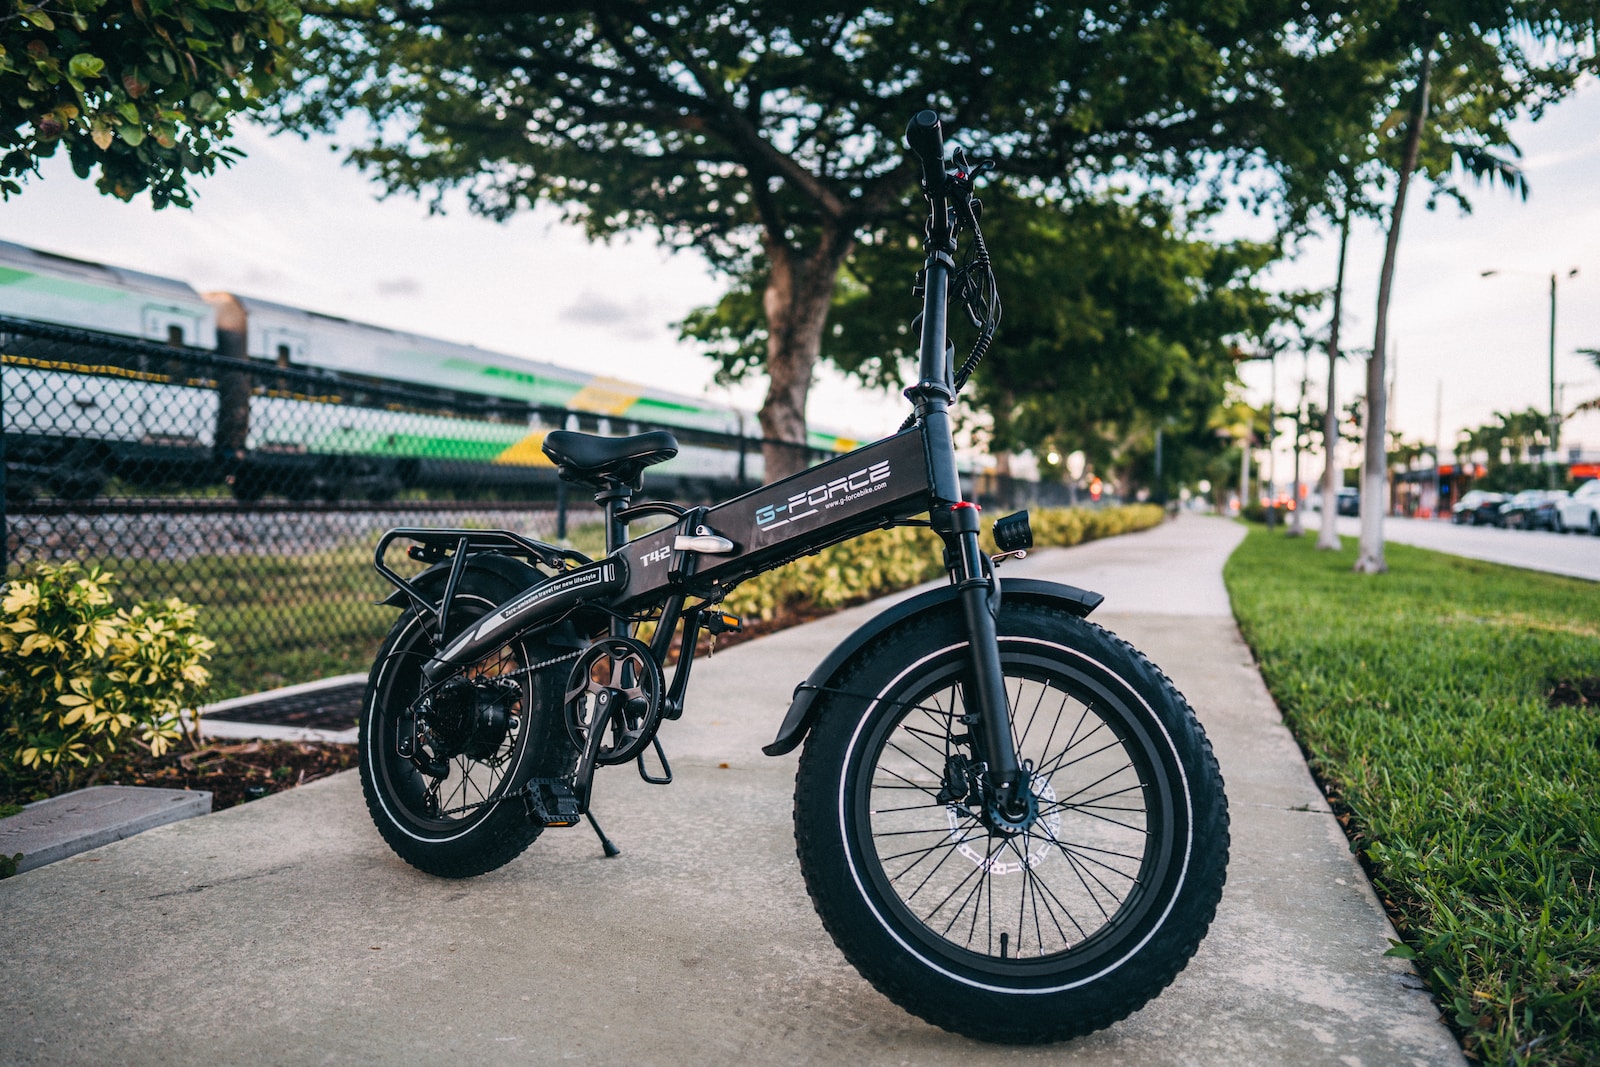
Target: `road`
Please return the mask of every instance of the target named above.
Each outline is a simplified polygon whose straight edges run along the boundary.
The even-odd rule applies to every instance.
[[[1385,540],[1480,560],[1596,581],[1600,581],[1600,539],[1583,534],[1556,534],[1545,531],[1529,531],[1457,525],[1445,521],[1386,517],[1383,526]],[[1359,537],[1359,518],[1342,516],[1336,520],[1340,536]],[[1320,515],[1308,514],[1305,519],[1308,536],[1320,530]]]

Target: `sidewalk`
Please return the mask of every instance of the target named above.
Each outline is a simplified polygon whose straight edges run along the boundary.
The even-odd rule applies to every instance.
[[[840,957],[810,907],[794,857],[790,811],[795,755],[770,760],[759,751],[775,734],[792,687],[834,644],[878,609],[868,606],[727,650],[697,664],[687,715],[661,732],[678,781],[668,788],[648,787],[626,766],[598,775],[595,812],[624,855],[607,861],[587,828],[548,831],[519,861],[476,880],[452,883],[418,874],[391,854],[371,825],[353,772],[215,815],[175,824],[0,882],[1,1062],[11,1064],[551,1063],[715,1064],[774,1063],[1146,1065],[1165,1064],[1463,1064],[1462,1056],[1407,964],[1382,956],[1393,933],[1267,694],[1229,615],[1220,566],[1244,532],[1227,520],[1187,517],[1159,529],[1009,563],[1005,573],[1064,580],[1108,596],[1094,618],[1145,651],[1190,698],[1214,742],[1231,801],[1233,846],[1228,885],[1212,931],[1189,967],[1154,1003],[1111,1029],[1070,1044],[1017,1050],[976,1044],[921,1023],[878,996]]]

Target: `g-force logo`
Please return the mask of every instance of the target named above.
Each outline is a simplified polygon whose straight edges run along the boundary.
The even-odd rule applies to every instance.
[[[818,485],[808,490],[793,494],[785,503],[759,507],[754,515],[757,528],[764,531],[775,529],[815,514],[822,510],[840,506],[884,489],[891,474],[890,461],[881,461],[869,467]]]

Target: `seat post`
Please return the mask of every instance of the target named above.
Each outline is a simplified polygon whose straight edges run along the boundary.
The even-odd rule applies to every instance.
[[[607,478],[605,485],[594,496],[595,502],[603,509],[606,527],[606,554],[610,555],[622,547],[627,541],[627,525],[617,520],[617,514],[630,504],[633,491],[631,485]]]

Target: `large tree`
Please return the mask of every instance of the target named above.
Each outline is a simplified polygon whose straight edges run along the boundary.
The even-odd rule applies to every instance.
[[[1475,0],[1444,0],[1426,5],[1399,2],[1388,8],[1363,9],[1367,24],[1358,46],[1372,57],[1374,69],[1392,68],[1397,93],[1382,105],[1368,157],[1388,167],[1394,198],[1385,220],[1386,242],[1378,292],[1373,350],[1367,372],[1368,433],[1363,464],[1361,534],[1355,570],[1366,574],[1386,571],[1382,525],[1387,500],[1386,387],[1389,312],[1407,192],[1414,176],[1430,180],[1436,191],[1468,206],[1458,178],[1499,181],[1526,197],[1528,188],[1513,160],[1519,154],[1509,135],[1509,122],[1523,115],[1539,116],[1543,109],[1572,90],[1582,73],[1597,69],[1593,42],[1600,25],[1600,8],[1591,0],[1516,0],[1492,5]]]
[[[1534,116],[1570,92],[1584,72],[1597,70],[1594,42],[1600,10],[1594,0],[1512,0],[1488,5],[1480,0],[1447,0],[1426,4],[1403,0],[1375,0],[1318,23],[1317,60],[1290,71],[1282,86],[1286,113],[1302,121],[1301,132],[1283,131],[1271,156],[1276,174],[1272,202],[1288,229],[1302,229],[1322,218],[1338,225],[1353,215],[1378,219],[1387,236],[1375,320],[1374,353],[1367,366],[1370,432],[1364,457],[1361,547],[1355,569],[1372,573],[1384,571],[1382,525],[1388,486],[1384,450],[1388,320],[1407,194],[1414,181],[1428,184],[1432,204],[1443,197],[1470,209],[1465,190],[1470,182],[1494,181],[1527,196],[1508,125],[1517,117]],[[1337,359],[1338,316],[1336,312],[1329,357]],[[1342,303],[1343,286],[1337,285],[1336,304]]]
[[[149,188],[154,206],[189,205],[191,180],[230,163],[237,153],[228,146],[234,116],[258,107],[261,95],[276,89],[278,69],[300,14],[289,0],[17,0],[0,19],[0,199],[17,195],[40,162],[64,146],[79,177],[94,177],[99,190],[126,200]]]
[[[996,455],[1025,451],[1083,452],[1100,471],[1137,469],[1143,479],[1152,481],[1155,436],[1161,430],[1172,460],[1177,448],[1221,448],[1207,422],[1234,380],[1237,352],[1255,347],[1276,322],[1294,313],[1295,301],[1257,289],[1256,277],[1278,252],[1273,244],[1211,241],[1197,235],[1204,222],[1158,196],[1102,193],[1064,202],[1058,197],[1024,197],[996,188],[984,195],[983,226],[1005,315],[998,339],[968,389],[968,409]],[[875,385],[898,388],[918,356],[910,282],[920,256],[903,240],[862,243],[845,263],[820,351],[823,358]],[[685,335],[704,342],[722,363],[724,378],[738,379],[760,368],[768,341],[760,306],[764,282],[759,265],[715,306],[699,310],[686,322]],[[967,349],[976,336],[954,313],[951,335]],[[1178,466],[1164,461],[1162,480]]]
[[[1314,141],[1318,108],[1289,114],[1280,87],[1299,69],[1324,58],[1319,43],[1341,16],[1335,3],[1271,0],[1245,5],[1140,0],[1124,5],[1030,5],[1007,8],[894,0],[872,6],[691,0],[659,5],[633,0],[509,3],[501,0],[337,0],[314,10],[296,85],[283,102],[282,119],[290,126],[332,128],[353,113],[373,120],[350,158],[372,169],[387,189],[437,194],[461,186],[472,209],[501,218],[542,199],[558,203],[595,236],[651,229],[669,244],[697,248],[735,276],[750,277],[760,256],[769,392],[759,415],[769,440],[803,441],[806,399],[842,266],[862,241],[884,240],[887,226],[904,218],[914,174],[901,149],[901,131],[912,112],[931,105],[945,117],[947,130],[980,153],[996,155],[1008,180],[1033,189],[1083,192],[1115,172],[1178,185],[1275,160],[1280,144]],[[769,474],[794,469],[798,455],[769,449]]]

